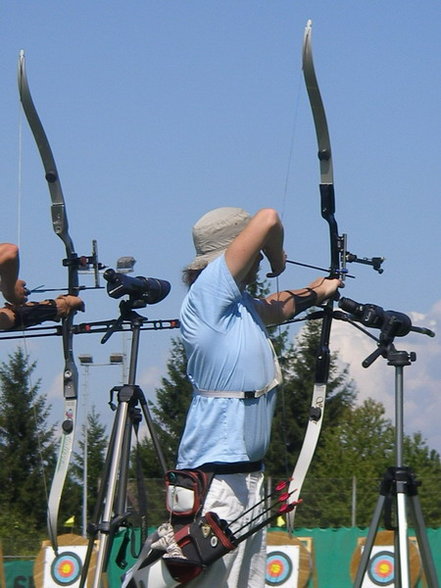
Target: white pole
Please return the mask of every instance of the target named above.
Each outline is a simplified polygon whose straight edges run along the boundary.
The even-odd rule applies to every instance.
[[[84,365],[85,370],[84,387],[84,435],[83,458],[83,492],[82,515],[82,527],[83,537],[87,537],[87,502],[88,486],[87,482],[88,462],[88,388],[89,364]]]

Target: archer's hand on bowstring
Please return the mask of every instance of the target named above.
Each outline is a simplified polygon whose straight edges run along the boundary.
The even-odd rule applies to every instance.
[[[26,281],[19,279],[17,279],[12,289],[8,291],[7,287],[2,288],[2,293],[5,299],[10,303],[14,305],[20,305],[26,303],[28,291],[26,288]]]
[[[264,252],[268,259],[270,263],[272,271],[267,273],[266,276],[268,278],[273,278],[279,276],[286,269],[286,265],[287,255],[283,249],[276,258],[272,257],[273,258],[269,258],[265,250]]]

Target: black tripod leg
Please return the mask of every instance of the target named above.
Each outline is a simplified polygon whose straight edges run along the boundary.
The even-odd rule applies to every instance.
[[[439,588],[439,584],[429,543],[427,538],[425,525],[421,507],[418,497],[418,495],[411,495],[409,501],[410,508],[413,517],[419,550],[427,583],[430,588]]]
[[[378,499],[377,503],[365,542],[354,583],[354,588],[361,588],[367,569],[372,549],[378,529],[380,521],[384,508],[386,498],[384,495],[380,495]]]
[[[127,509],[127,486],[129,474],[130,452],[131,447],[132,431],[133,424],[131,419],[131,415],[128,415],[125,428],[121,456],[121,460],[119,474],[117,498],[115,503],[114,516],[117,516],[125,514]]]
[[[162,469],[165,475],[168,469],[166,463],[155,429],[145,397],[141,390],[139,391],[140,397],[140,402],[143,414],[146,421],[155,450]]]

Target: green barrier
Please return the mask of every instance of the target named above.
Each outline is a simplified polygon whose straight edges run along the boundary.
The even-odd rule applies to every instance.
[[[6,584],[6,588],[34,588],[33,573],[34,560],[13,560],[11,561],[5,561],[4,565]]]

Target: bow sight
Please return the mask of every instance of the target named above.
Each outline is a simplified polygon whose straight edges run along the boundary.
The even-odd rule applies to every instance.
[[[347,273],[346,267],[346,263],[351,263],[353,262],[371,266],[376,271],[381,274],[385,271],[381,266],[385,259],[384,257],[360,258],[356,255],[349,252],[343,252],[342,259],[344,263],[344,267],[340,271],[342,277],[349,278],[355,278],[355,276]],[[317,270],[325,272],[330,272],[331,268],[326,268],[293,260],[287,259],[286,263]],[[339,239],[339,248],[343,238],[346,243],[346,237],[345,235]]]

